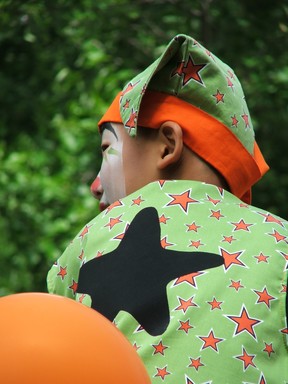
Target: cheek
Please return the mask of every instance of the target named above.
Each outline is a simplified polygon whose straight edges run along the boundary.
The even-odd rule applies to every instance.
[[[110,147],[105,154],[101,167],[100,174],[102,186],[108,201],[111,204],[117,200],[125,196],[125,182],[123,169],[122,158],[122,145],[117,143],[117,144]]]

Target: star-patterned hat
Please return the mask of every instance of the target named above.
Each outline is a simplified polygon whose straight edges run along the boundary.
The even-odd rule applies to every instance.
[[[117,96],[105,114],[99,122],[99,126],[105,122],[115,122],[122,123],[132,137],[137,134],[137,125],[157,130],[163,122],[170,120],[175,121],[182,127],[184,142],[188,147],[220,172],[229,185],[231,192],[246,202],[251,203],[251,186],[257,182],[269,169],[257,145],[249,112],[241,85],[232,69],[194,39],[188,36],[180,34],[170,41],[162,55],[147,68],[128,83]]]

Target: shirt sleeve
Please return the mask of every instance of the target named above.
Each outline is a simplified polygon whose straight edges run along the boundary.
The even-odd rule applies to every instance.
[[[72,242],[68,246],[64,252],[61,256],[53,265],[48,273],[47,278],[47,287],[49,293],[64,296],[75,299],[76,295],[78,281],[79,271],[82,264],[83,247],[80,236],[76,236]]]

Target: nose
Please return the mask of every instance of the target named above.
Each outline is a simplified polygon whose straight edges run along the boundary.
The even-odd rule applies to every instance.
[[[102,198],[104,192],[102,187],[100,178],[99,175],[99,173],[91,185],[90,190],[94,197],[99,200]]]

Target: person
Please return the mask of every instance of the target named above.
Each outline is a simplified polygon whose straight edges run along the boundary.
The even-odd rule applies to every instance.
[[[180,34],[173,38],[158,59],[128,83],[116,97],[98,124],[102,142],[103,161],[100,172],[90,188],[100,203],[101,213],[84,227],[48,272],[48,292],[71,297],[95,309],[114,322],[135,348],[142,359],[153,383],[214,384],[233,383],[277,384],[288,382],[287,345],[287,254],[288,228],[287,221],[269,212],[251,205],[251,188],[269,169],[256,142],[251,119],[240,82],[232,69],[192,37]]]

